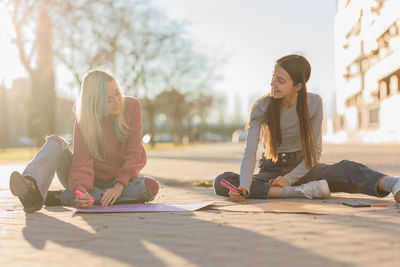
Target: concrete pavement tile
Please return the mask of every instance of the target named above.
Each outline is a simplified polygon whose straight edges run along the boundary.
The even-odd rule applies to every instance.
[[[16,198],[8,192],[8,177],[3,175],[0,197],[0,266],[80,265],[84,259],[86,266],[110,265],[115,266],[244,266],[270,266],[396,266],[398,262],[400,227],[400,209],[391,196],[381,199],[363,195],[335,194],[326,201],[297,199],[293,201],[335,204],[341,205],[344,200],[357,199],[371,203],[383,202],[389,204],[388,208],[383,208],[373,212],[364,212],[358,209],[352,209],[352,214],[324,215],[222,212],[213,210],[183,213],[80,214],[74,216],[72,212],[60,207],[46,208],[35,214],[25,214]],[[146,171],[153,176],[160,176],[161,188],[160,195],[155,199],[155,203],[184,203],[217,200],[219,205],[230,204],[226,198],[215,196],[212,188],[195,188],[190,186],[192,181],[213,177],[220,172],[237,168],[240,162],[242,146],[222,145],[198,147],[193,150],[187,149],[182,152],[177,150],[150,152],[151,163]],[[348,154],[343,147],[339,150],[327,147],[333,153],[328,153],[325,157],[334,161],[345,154],[368,162],[378,162],[366,151],[352,147]],[[400,174],[398,166],[394,159],[399,147],[385,149],[392,155],[386,159],[390,165],[382,166],[382,170],[388,170]],[[165,175],[162,171],[151,173],[167,161],[170,168]],[[381,155],[388,152],[382,150],[377,157],[381,160]],[[51,188],[57,189],[61,186],[54,183]],[[220,162],[219,166],[210,164],[215,161]],[[355,151],[360,151],[366,155],[357,155]],[[180,159],[185,157],[184,166]]]

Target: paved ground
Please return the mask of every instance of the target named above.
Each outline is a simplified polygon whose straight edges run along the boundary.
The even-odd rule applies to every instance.
[[[324,215],[223,212],[213,210],[177,213],[86,214],[76,215],[61,207],[44,209],[34,214],[25,214],[17,200],[8,191],[8,176],[12,170],[22,170],[26,163],[3,162],[0,167],[0,266],[42,265],[93,266],[105,265],[128,266],[286,266],[398,266],[400,247],[400,205],[396,204],[391,196],[383,199],[378,199],[362,195],[335,194],[326,203],[340,205],[346,199],[359,199],[371,203],[387,203],[389,207],[367,212],[356,208],[352,214]],[[214,195],[212,189],[190,186],[194,180],[210,180],[223,171],[238,171],[244,144],[214,144],[180,149],[149,152],[149,161],[144,173],[157,177],[163,186],[155,202],[172,203],[183,203],[216,200],[218,205],[227,204],[225,199]],[[323,162],[335,162],[344,158],[358,161],[384,172],[400,176],[400,145],[372,146],[353,145],[341,146],[324,145]],[[55,181],[51,186],[55,189],[61,186]],[[305,202],[310,201],[297,199],[292,201]],[[319,200],[311,200],[315,203],[324,203]]]

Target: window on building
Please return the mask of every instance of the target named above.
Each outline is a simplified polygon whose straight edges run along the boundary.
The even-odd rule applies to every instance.
[[[398,93],[400,93],[400,71],[397,75],[397,85]]]
[[[371,124],[375,124],[379,123],[379,107],[377,108],[370,109],[369,114],[369,123]]]
[[[380,99],[382,99],[386,97],[387,95],[387,91],[388,87],[385,81],[381,81],[379,84],[379,90],[380,94],[379,92]]]
[[[362,112],[358,112],[358,128],[361,128],[362,126]]]
[[[397,75],[392,75],[390,78],[390,84],[391,94],[393,95],[397,93],[398,91],[398,79]]]

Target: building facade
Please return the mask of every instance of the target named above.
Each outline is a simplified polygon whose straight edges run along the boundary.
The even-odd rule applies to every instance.
[[[337,0],[337,13],[335,19],[335,65],[336,115],[326,121],[325,140],[337,142],[357,142],[374,143],[393,142],[400,143],[400,8],[400,0]]]

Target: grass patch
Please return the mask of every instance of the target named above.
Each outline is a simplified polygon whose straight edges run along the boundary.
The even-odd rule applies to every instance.
[[[199,180],[201,181],[197,181],[193,182],[193,186],[200,187],[213,187],[213,183],[212,181],[204,180]]]
[[[185,147],[189,145],[185,144],[182,144],[168,143],[156,143],[154,147],[153,147],[149,144],[143,144],[146,151],[147,150],[161,150],[172,149],[181,147]]]
[[[39,147],[20,147],[16,148],[12,148],[0,149],[0,161],[13,161],[24,160],[24,161],[32,159],[40,149]],[[148,151],[153,150],[163,150],[179,148],[188,147],[186,146],[197,144],[202,144],[200,143],[183,144],[165,143],[157,143],[153,149],[150,144],[144,144],[144,148]],[[72,147],[70,146],[71,151],[72,151]]]
[[[0,149],[0,161],[7,160],[31,160],[39,150],[39,148],[37,147],[17,147],[19,148],[14,148]]]

